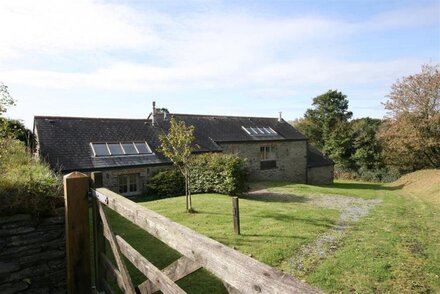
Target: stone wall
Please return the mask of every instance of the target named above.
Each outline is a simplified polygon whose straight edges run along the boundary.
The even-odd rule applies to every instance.
[[[335,166],[331,165],[330,166],[314,167],[308,168],[308,184],[315,185],[329,185],[333,183],[334,173],[334,167]]]
[[[65,240],[64,209],[58,211],[55,215],[48,217],[32,217],[31,215],[23,214],[4,217],[0,217],[0,293],[4,294],[21,292],[20,293],[66,293],[66,269]]]
[[[285,141],[281,142],[273,141],[272,142],[244,143],[227,144],[223,143],[221,145],[225,153],[231,153],[239,155],[241,157],[246,158],[249,171],[250,180],[284,180],[299,183],[306,183],[307,148],[306,141]],[[260,166],[261,159],[260,150],[260,146],[266,146],[268,145],[275,146],[276,152],[276,168],[266,169],[262,170]]]
[[[169,165],[165,165],[163,166],[141,167],[126,168],[103,171],[102,173],[103,177],[103,186],[119,194],[119,175],[139,174],[139,179],[140,193],[144,192],[145,185],[147,184],[149,178],[161,170],[169,168]]]

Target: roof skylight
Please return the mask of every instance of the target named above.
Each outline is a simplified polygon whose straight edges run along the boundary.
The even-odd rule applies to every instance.
[[[115,143],[90,143],[93,152],[95,157],[110,156],[123,156],[132,155],[151,154],[152,152],[150,148],[146,142],[117,142]]]
[[[242,128],[248,135],[255,136],[259,136],[263,137],[268,136],[274,136],[278,135],[272,128],[268,127],[246,127],[242,126]]]

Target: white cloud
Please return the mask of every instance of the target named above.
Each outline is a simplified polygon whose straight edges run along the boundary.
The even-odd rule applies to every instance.
[[[172,91],[185,89],[228,88],[239,86],[254,87],[254,93],[261,91],[260,95],[265,96],[269,93],[280,95],[280,93],[289,93],[291,88],[318,85],[325,87],[348,85],[364,85],[385,82],[391,82],[402,75],[410,73],[418,70],[422,61],[405,59],[381,62],[352,62],[336,60],[314,59],[300,59],[282,63],[258,64],[252,67],[244,67],[239,69],[223,68],[213,72],[210,64],[181,67],[157,67],[128,63],[117,63],[107,68],[97,70],[84,73],[67,73],[51,71],[29,70],[0,71],[0,76],[5,77],[4,81],[8,84],[60,89],[79,88],[127,90],[134,91]],[[230,77],[236,77],[235,81]]]
[[[122,49],[132,49],[144,47],[154,41],[155,37],[153,33],[141,26],[143,18],[133,10],[121,5],[105,4],[101,2],[81,0],[74,1],[54,0],[35,1],[31,0],[19,1],[0,1],[0,35],[2,39],[0,49],[0,58],[16,57],[22,54],[49,53],[60,53],[71,50]]]
[[[314,85],[325,87],[353,84],[383,83],[391,81],[402,75],[415,71],[425,60],[405,59],[378,61],[348,61],[345,56],[344,38],[356,33],[408,25],[422,25],[432,20],[432,6],[414,10],[406,9],[379,15],[366,21],[350,22],[314,16],[305,16],[297,18],[280,18],[255,16],[241,12],[227,14],[208,12],[181,15],[177,17],[150,11],[141,15],[129,7],[93,1],[82,0],[71,2],[50,0],[34,2],[29,0],[1,2],[0,33],[3,37],[0,54],[10,54],[61,53],[71,50],[83,50],[88,53],[103,49],[110,54],[110,61],[86,72],[57,71],[19,68],[0,70],[0,79],[8,84],[60,89],[72,88],[147,91],[172,91],[183,89],[227,88],[244,86],[254,88],[253,93],[260,92],[261,97],[276,93],[291,93],[293,88]],[[135,49],[151,57],[139,63],[111,59],[111,49]],[[333,56],[331,50],[339,52]],[[331,43],[333,48],[324,45]]]

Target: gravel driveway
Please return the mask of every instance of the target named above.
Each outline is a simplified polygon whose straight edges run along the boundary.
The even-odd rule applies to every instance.
[[[351,226],[362,218],[368,215],[369,211],[376,205],[382,201],[382,199],[364,199],[347,196],[312,193],[302,196],[298,196],[292,193],[280,193],[268,191],[267,189],[256,187],[257,188],[248,193],[244,198],[263,201],[297,202],[324,208],[335,209],[340,210],[340,216],[333,228],[321,235],[313,242],[305,245],[298,249],[285,263],[283,267],[288,269],[290,273],[300,277],[306,273],[311,271],[329,254],[336,250],[339,242],[345,233]]]

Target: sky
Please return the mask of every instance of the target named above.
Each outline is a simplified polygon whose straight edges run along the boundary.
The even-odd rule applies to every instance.
[[[151,111],[152,100],[175,113],[184,113],[276,117],[281,110],[285,120],[299,119],[311,105],[313,98],[331,89],[340,91],[348,97],[350,109],[356,117],[383,117],[385,113],[382,103],[386,101],[391,85],[402,77],[420,72],[423,63],[440,64],[440,1],[377,1],[349,0],[331,1],[217,1],[213,0],[173,1],[91,1],[87,0],[65,1],[61,0],[17,1],[0,0],[0,81],[9,87],[10,94],[17,100],[17,105],[9,109],[7,115],[11,118],[23,120],[27,127],[32,128],[34,115],[102,117],[145,118]]]

